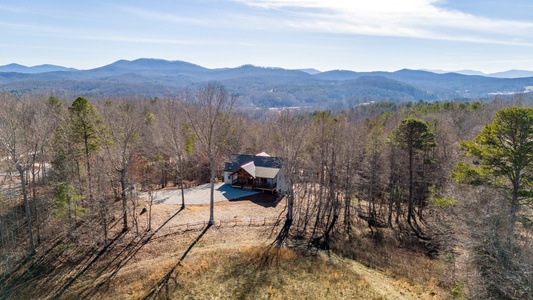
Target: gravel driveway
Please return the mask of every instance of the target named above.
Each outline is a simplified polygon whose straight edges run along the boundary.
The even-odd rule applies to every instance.
[[[253,191],[244,191],[239,189],[233,188],[229,185],[221,183],[215,184],[214,197],[214,202],[226,201],[256,194],[259,192]],[[205,184],[194,188],[185,189],[185,204],[209,204],[210,196],[210,184]],[[160,190],[155,192],[154,204],[181,204],[181,189],[175,189],[173,190]],[[148,199],[148,193],[142,193],[142,198]]]

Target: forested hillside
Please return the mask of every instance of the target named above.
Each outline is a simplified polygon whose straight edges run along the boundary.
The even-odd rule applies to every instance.
[[[263,110],[244,114],[223,85],[211,83],[162,97],[103,96],[79,97],[0,93],[0,152],[1,156],[0,239],[0,299],[129,298],[179,298],[191,295],[201,298],[232,294],[243,299],[289,297],[349,297],[396,298],[368,291],[369,284],[352,272],[345,259],[387,274],[400,290],[401,285],[423,287],[419,298],[494,299],[533,299],[533,220],[532,199],[533,149],[533,100],[527,93],[508,98],[495,97],[486,102],[380,102],[352,107],[341,112],[315,111],[302,113],[286,110]],[[186,193],[183,204],[166,211],[151,198],[139,198],[141,191],[151,195],[163,188],[182,188],[210,182],[222,177],[223,164],[231,153],[255,154],[263,151],[282,159],[288,189],[281,201],[275,224],[262,223],[261,242],[235,249],[231,243],[242,246],[253,223],[227,228],[213,218],[230,206],[211,203],[210,217],[206,207],[188,205]],[[200,230],[168,231],[168,235],[161,235],[168,221],[199,210],[206,214]],[[185,257],[199,241],[205,252],[188,263]],[[371,86],[376,78],[358,77],[354,84]],[[405,92],[404,86],[390,79],[380,79]],[[219,252],[202,243],[224,244]],[[234,285],[256,289],[246,295]],[[217,282],[225,291],[219,291],[208,283]],[[179,260],[175,250],[186,251]],[[215,229],[218,234],[201,240]],[[185,238],[194,240],[187,249]],[[189,282],[196,278],[200,288]],[[194,72],[205,72],[193,66]],[[300,287],[309,284],[308,291]]]

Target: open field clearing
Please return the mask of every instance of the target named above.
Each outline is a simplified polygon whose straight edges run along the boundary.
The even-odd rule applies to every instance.
[[[30,272],[47,269],[48,273],[30,282],[24,281],[26,271],[21,270],[12,279],[13,290],[3,291],[2,298],[13,299],[141,299],[146,298],[167,299],[437,299],[431,289],[411,286],[404,281],[390,278],[382,273],[367,268],[357,262],[320,252],[313,256],[303,248],[297,247],[293,249],[282,248],[278,250],[268,248],[279,228],[273,222],[285,209],[285,200],[278,203],[272,201],[274,197],[262,194],[236,201],[218,202],[215,207],[216,225],[209,227],[204,225],[209,209],[208,205],[188,205],[181,211],[179,205],[157,204],[152,207],[152,232],[143,232],[138,237],[133,230],[123,234],[118,232],[105,250],[89,251],[80,246],[63,244],[54,245],[48,252],[59,258],[51,267],[45,259],[27,267]],[[139,218],[140,228],[144,229],[144,221]]]

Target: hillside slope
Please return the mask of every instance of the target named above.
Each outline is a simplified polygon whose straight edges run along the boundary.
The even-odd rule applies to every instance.
[[[125,234],[117,232],[106,248],[95,249],[83,243],[69,244],[59,241],[53,245],[33,263],[25,262],[8,280],[0,280],[0,299],[159,299],[168,297],[174,299],[269,299],[276,298],[335,299],[431,299],[440,292],[434,287],[418,287],[367,268],[357,262],[320,252],[314,255],[306,250],[283,249],[279,252],[268,250],[273,226],[270,220],[279,216],[284,207],[284,202],[274,206],[271,202],[251,201],[236,201],[232,202],[217,203],[217,225],[207,228],[203,222],[208,213],[208,205],[190,205],[184,211],[175,205],[160,204],[153,207],[153,231],[137,236],[133,230]]]

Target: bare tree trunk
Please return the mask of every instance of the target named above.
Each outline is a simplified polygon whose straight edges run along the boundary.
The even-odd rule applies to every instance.
[[[351,230],[351,206],[352,188],[351,179],[353,175],[352,173],[351,154],[351,150],[348,150],[347,163],[345,179],[346,178],[345,194],[344,197],[345,197],[344,220],[345,233],[349,235]]]
[[[183,165],[183,161],[181,155],[178,155],[179,169],[180,176],[181,194],[182,202],[181,209],[183,209],[185,208],[185,204],[184,187],[184,173],[183,175],[184,170]]]
[[[40,243],[41,239],[40,223],[41,223],[39,219],[39,210],[37,209],[36,184],[36,175],[35,170],[36,156],[37,146],[36,144],[32,156],[31,178],[31,187],[32,197],[31,197],[34,208],[35,215],[36,221],[36,233],[37,245]]]
[[[70,192],[67,191],[66,195],[67,205],[67,213],[68,233],[68,238],[71,239],[73,235],[72,234],[73,230],[72,219],[72,203],[71,199]],[[74,221],[76,221],[76,214],[74,217]],[[76,208],[74,208],[74,212],[76,212]]]
[[[107,210],[106,206],[105,201],[102,196],[100,203],[101,209],[100,207],[101,212],[101,216],[103,229],[104,233],[104,245],[107,246],[108,240],[108,227],[107,214]]]
[[[85,193],[82,186],[82,181],[80,164],[77,157],[72,158],[74,159],[76,167],[77,175],[78,178],[77,178],[79,186],[80,194],[83,196],[85,195]],[[81,205],[84,206],[85,202],[84,197],[81,197]]]
[[[414,191],[413,164],[413,153],[414,151],[411,145],[411,147],[408,151],[408,155],[409,163],[408,167],[409,171],[409,182],[408,209],[407,222],[410,227],[415,231],[416,231],[413,226],[412,223],[413,208],[414,196],[413,189]]]
[[[88,183],[89,202],[89,206],[93,208],[94,202],[93,204],[92,184],[91,163],[90,163],[89,142],[89,138],[86,134],[84,137],[85,154],[86,158],[87,175]]]
[[[210,162],[211,176],[210,181],[211,185],[210,190],[210,216],[208,224],[210,225],[214,225],[214,195],[215,175],[215,162],[214,157],[210,155]]]
[[[293,220],[294,202],[294,192],[292,187],[290,187],[290,197],[288,197],[287,206],[287,219],[292,220]]]
[[[290,229],[293,222],[294,193],[293,184],[291,180],[287,180],[287,191],[286,195],[287,199],[287,213],[285,222],[282,228],[278,234],[274,243],[277,247],[281,247],[283,243],[287,238],[289,234]]]
[[[44,183],[45,183],[46,177],[46,162],[44,154],[44,147],[43,144],[40,148],[41,152],[40,172],[40,180]]]
[[[136,211],[137,205],[136,199],[131,195],[132,191],[130,189],[130,200],[132,203],[132,220],[135,227],[136,232],[136,236],[139,236],[139,227],[137,215]]]
[[[148,220],[147,231],[151,231],[152,215],[152,209],[153,201],[155,197],[153,190],[152,190],[150,186],[150,189],[148,193],[149,197],[149,203]]]
[[[118,172],[120,172],[121,195],[122,201],[123,224],[122,232],[126,232],[128,230],[128,226],[127,205],[127,195],[126,188],[127,190],[126,183],[126,169],[122,169]]]
[[[31,255],[35,254],[36,250],[35,249],[35,245],[32,230],[31,212],[30,205],[29,201],[28,201],[26,185],[25,174],[25,169],[17,163],[16,167],[19,173],[22,192],[23,194],[23,198],[25,209],[27,225],[29,239],[30,247],[30,255]]]
[[[396,166],[395,157],[396,153],[395,153],[394,149],[391,149],[390,162],[390,169],[389,186],[389,190],[388,221],[388,225],[392,230],[393,226],[392,223],[393,211],[395,195],[395,187],[396,175],[395,177],[396,171],[395,173]]]
[[[108,233],[109,229],[108,218],[108,208],[105,195],[103,191],[103,184],[104,180],[102,178],[102,171],[101,169],[104,163],[104,160],[102,156],[99,156],[98,159],[99,164],[97,169],[101,170],[96,174],[98,174],[97,179],[97,188],[96,188],[98,200],[100,207],[100,216],[103,229],[104,241],[104,247],[108,247]]]

